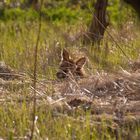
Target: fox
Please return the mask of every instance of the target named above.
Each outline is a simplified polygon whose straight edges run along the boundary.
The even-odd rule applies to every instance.
[[[86,57],[82,57],[77,60],[76,61],[70,58],[70,56],[69,52],[65,49],[63,49],[61,57],[61,61],[60,63],[59,70],[56,74],[56,77],[59,79],[65,79],[71,76],[73,76],[75,78],[82,78],[86,75],[85,74],[83,70],[83,68],[86,63],[87,59]]]

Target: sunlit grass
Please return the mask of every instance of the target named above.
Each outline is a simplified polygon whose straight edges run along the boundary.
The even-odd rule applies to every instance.
[[[37,120],[35,132],[35,140],[44,139],[48,138],[52,140],[95,140],[105,140],[103,139],[112,140],[116,140],[116,135],[109,131],[103,117],[103,121],[101,123],[101,128],[98,128],[98,125],[94,125],[90,119],[92,117],[90,112],[83,112],[78,114],[74,114],[71,118],[69,116],[52,111],[48,105],[41,100],[37,105]],[[17,69],[19,71],[24,72],[31,76],[33,71],[34,59],[34,49],[38,32],[38,25],[37,21],[29,21],[23,22],[19,20],[15,21],[0,21],[0,60],[4,61],[13,68]],[[28,87],[24,87],[20,92],[15,90],[11,88],[9,93],[5,95],[6,101],[2,101],[0,107],[0,137],[8,139],[15,139],[27,137],[30,135],[30,131],[32,118],[32,102],[26,102],[26,99],[30,93]],[[60,55],[57,51],[57,45],[58,43],[60,48],[66,47],[66,41],[62,34],[66,32],[66,33],[80,30],[80,23],[75,23],[75,25],[67,23],[57,23],[51,24],[50,22],[42,20],[41,36],[39,44],[38,59],[38,68],[37,72],[40,78],[51,79],[56,79],[55,74],[57,70],[59,63],[60,59]],[[85,67],[91,70],[96,69],[105,69],[109,70],[113,69],[117,69],[121,66],[127,68],[129,63],[127,58],[123,54],[114,41],[105,33],[105,38],[101,44],[100,51],[99,53],[95,48],[95,46],[89,45],[83,45],[81,40],[77,41],[75,45],[68,44],[67,48],[73,52],[77,52],[83,49],[82,53],[88,57],[90,62],[91,63]],[[130,59],[135,60],[137,59],[140,51],[140,45],[139,36],[132,40],[127,40],[126,44],[117,36],[112,33],[110,33]],[[46,94],[51,94],[54,90],[52,86],[49,86],[47,90]],[[138,128],[134,128],[135,134],[137,137],[140,133],[140,128],[138,125]],[[121,129],[119,135],[119,140],[124,140],[121,136]],[[23,101],[19,102],[19,99],[20,95]],[[82,121],[77,117],[82,116]],[[128,132],[131,131],[128,126]],[[117,28],[116,32],[121,29]],[[83,21],[84,26],[86,26]],[[86,52],[83,48],[85,48]],[[7,97],[11,97],[10,99]]]
[[[69,140],[73,139],[80,140],[92,140],[90,139],[103,140],[105,139],[110,140],[116,140],[117,136],[119,140],[123,140],[126,139],[130,137],[134,140],[140,133],[139,129],[140,128],[135,125],[130,127],[129,125],[121,129],[118,129],[118,135],[114,129],[114,131],[108,128],[108,126],[104,118],[104,116],[102,122],[98,124],[94,123],[94,118],[89,114],[91,113],[85,113],[81,116],[81,120],[78,116],[76,117],[75,115],[71,117],[68,116],[63,114],[56,113],[51,111],[46,104],[43,104],[38,106],[36,115],[37,121],[35,127],[35,139],[45,139],[47,138],[56,140],[55,139],[61,140],[62,139]],[[32,117],[32,105],[33,104],[22,101],[24,102],[18,104],[13,102],[7,103],[1,106],[0,109],[0,136],[3,138],[12,139],[27,138],[29,137]],[[125,134],[125,138],[121,136]],[[110,119],[110,123],[111,125],[111,121]]]

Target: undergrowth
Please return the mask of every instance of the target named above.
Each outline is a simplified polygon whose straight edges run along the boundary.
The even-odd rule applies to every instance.
[[[69,18],[69,9],[64,9],[53,11],[53,14],[49,16],[52,12],[44,11],[43,15],[47,18],[42,21],[41,35],[39,44],[38,59],[38,68],[37,73],[39,79],[55,80],[56,78],[55,74],[58,69],[60,58],[60,50],[65,47],[72,53],[74,57],[79,57],[79,52],[87,57],[89,61],[85,68],[88,72],[92,73],[96,70],[100,70],[104,69],[110,71],[119,70],[120,66],[126,69],[129,69],[129,63],[138,59],[140,52],[140,38],[137,24],[132,20],[123,23],[123,26],[109,26],[107,30],[114,39],[110,38],[107,31],[98,51],[97,52],[96,45],[90,45],[92,44],[84,45],[81,38],[74,43],[66,39],[66,34],[70,35],[73,37],[81,30],[86,30],[89,19],[79,18],[76,12],[71,12],[71,16]],[[2,11],[5,15],[6,19],[1,19],[0,24],[0,60],[17,70],[26,73],[32,77],[33,69],[34,56],[33,54],[38,31],[36,19],[38,13],[34,12],[34,16],[31,15],[30,11],[26,12],[18,9],[11,11]],[[63,140],[105,140],[103,139],[112,140],[123,140],[122,133],[123,129],[121,129],[118,135],[114,132],[110,132],[106,125],[106,122],[102,121],[101,128],[92,124],[90,112],[81,112],[84,114],[70,117],[64,113],[53,112],[50,107],[41,100],[37,105],[37,111],[35,131],[35,139],[39,140],[40,139]],[[0,101],[0,137],[4,139],[28,139],[30,134],[32,111],[32,104],[26,101],[29,93],[28,88],[23,88],[17,92],[15,91],[11,91],[3,94],[5,101]],[[140,135],[140,128],[139,126],[134,129],[134,135],[132,140]],[[53,90],[52,86],[48,86],[48,91],[44,94],[52,94]],[[119,48],[118,45],[123,49],[127,56],[125,56]],[[70,18],[77,20],[77,22],[69,22]],[[65,11],[64,20],[59,21]],[[82,120],[78,117],[83,115]],[[128,133],[131,131],[128,127]],[[21,96],[22,100],[18,101]]]

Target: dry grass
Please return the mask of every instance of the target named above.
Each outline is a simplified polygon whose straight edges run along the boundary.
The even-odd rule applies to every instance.
[[[120,135],[124,135],[127,139],[128,134],[134,137],[130,132],[130,130],[125,130],[134,125],[135,130],[140,120],[140,94],[140,73],[136,72],[129,72],[121,69],[119,73],[107,73],[103,71],[87,77],[80,80],[76,81],[72,77],[63,81],[49,80],[38,80],[37,85],[36,94],[37,108],[37,112],[39,119],[43,115],[39,110],[44,110],[46,115],[50,112],[54,115],[54,119],[58,118],[63,120],[68,119],[71,123],[73,122],[84,125],[86,120],[86,117],[90,117],[87,115],[85,117],[84,112],[90,112],[91,118],[89,124],[90,127],[95,127],[98,133],[99,129],[107,129],[106,135],[110,136],[110,133],[119,133],[114,135],[116,138]],[[28,122],[31,114],[29,110],[32,108],[33,92],[34,90],[30,83],[31,83],[31,79],[26,77],[26,81],[25,79],[8,80],[8,81],[1,79],[1,89],[0,104],[5,106],[5,102],[9,106],[14,105],[18,106],[22,105],[29,106],[22,109],[21,113],[25,113],[26,118],[28,115]],[[35,131],[37,139],[41,137],[39,132],[40,122],[38,122],[38,127],[36,126]],[[28,129],[27,133],[23,133],[24,136],[28,137],[30,132]],[[22,133],[17,131],[17,137],[22,134]],[[123,132],[118,130],[122,128]],[[47,111],[44,107],[48,107]],[[26,126],[30,124],[26,122]],[[12,135],[16,135],[14,131]],[[26,115],[26,110],[29,114]],[[27,80],[30,81],[27,84]]]
[[[134,24],[125,30],[126,25],[120,29],[117,29],[113,27],[108,28],[108,30],[130,58],[131,62],[127,59],[117,47],[115,43],[105,33],[105,37],[101,45],[101,49],[99,53],[91,44],[85,46],[82,44],[82,40],[78,39],[71,43],[63,36],[66,32],[70,32],[71,38],[74,38],[77,33],[81,30],[81,23],[77,23],[77,25],[51,25],[53,24],[42,22],[41,38],[39,43],[38,62],[38,74],[36,94],[37,108],[37,113],[35,123],[35,139],[72,139],[80,140],[91,139],[103,140],[106,139],[110,140],[127,139],[136,140],[140,134],[140,127],[139,123],[140,107],[140,81],[139,64],[137,68],[135,62],[138,57],[140,50],[139,33],[135,28],[135,24]],[[32,83],[33,61],[33,52],[37,31],[35,22],[12,22],[6,23],[1,22],[0,27],[1,31],[0,46],[0,59],[6,62],[8,70],[8,78],[2,79],[0,81],[0,136],[4,139],[28,139],[31,132],[32,108],[33,92],[34,90],[31,84]],[[84,68],[88,76],[78,81],[72,78],[62,81],[57,80],[55,75],[58,69],[60,60],[60,49],[66,47],[72,54],[72,58],[79,58],[79,56],[86,56],[89,60]],[[136,31],[136,35],[135,32],[131,34],[132,31]],[[122,67],[127,70],[120,69]],[[1,71],[2,74],[6,72]],[[57,30],[59,28],[62,30]],[[19,77],[18,79],[15,75]]]

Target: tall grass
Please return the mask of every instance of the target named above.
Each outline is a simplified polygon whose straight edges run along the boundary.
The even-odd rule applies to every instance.
[[[65,47],[73,53],[73,56],[77,57],[80,52],[85,55],[89,58],[89,62],[86,67],[88,71],[92,72],[96,69],[101,70],[99,69],[116,70],[121,66],[127,68],[128,66],[128,60],[122,53],[113,40],[106,33],[102,43],[101,44],[99,53],[96,49],[94,45],[83,45],[82,40],[78,40],[75,44],[68,44],[67,40],[63,37],[63,33],[70,33],[73,37],[82,27],[86,27],[86,24],[83,19],[82,19],[74,24],[65,22],[64,21],[51,23],[51,22],[44,20],[42,23],[39,45],[38,56],[38,72],[39,78],[49,80],[56,79],[55,74],[58,68],[58,65],[60,61],[60,55],[58,50]],[[92,120],[92,115],[88,112],[82,112],[75,114],[70,117],[64,113],[60,113],[56,112],[48,105],[46,100],[37,99],[37,111],[35,129],[35,139],[37,140],[41,139],[62,140],[105,140],[103,139],[112,140],[117,140],[115,139],[123,140],[123,128],[119,130],[118,135],[116,133],[109,130],[107,124],[103,119],[99,128],[98,124],[94,124],[94,119]],[[24,20],[24,22],[21,20],[12,19],[14,20],[2,21],[0,23],[0,60],[4,61],[13,68],[17,69],[19,71],[24,72],[31,76],[33,72],[34,48],[38,31],[37,26],[36,20]],[[15,90],[11,88],[4,91],[4,92],[0,89],[1,94],[0,97],[0,137],[4,139],[28,139],[31,132],[30,130],[31,126],[32,114],[32,104],[30,96],[31,92],[32,93],[29,87],[24,87],[24,88]],[[123,27],[110,27],[107,29],[125,52],[131,60],[136,60],[140,52],[140,42],[139,40],[140,36],[135,23],[131,23],[134,25],[126,30],[126,26],[131,26],[126,22]],[[132,140],[136,140],[136,139],[140,134],[140,126],[133,128],[134,134],[131,134],[131,130],[127,126],[128,130],[125,133],[133,135]],[[45,90],[45,94],[53,94],[54,90],[53,85],[48,85],[47,89]],[[82,116],[82,119],[79,117]]]

